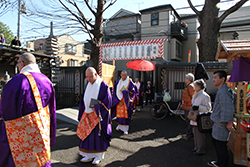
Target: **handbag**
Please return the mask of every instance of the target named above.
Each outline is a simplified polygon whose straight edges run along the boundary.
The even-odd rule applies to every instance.
[[[187,117],[188,119],[196,122],[197,118],[197,116],[199,112],[197,111],[190,110]]]
[[[197,116],[197,124],[199,132],[204,133],[211,133],[212,131],[213,122],[210,117],[211,113],[209,111],[209,113],[198,115]]]

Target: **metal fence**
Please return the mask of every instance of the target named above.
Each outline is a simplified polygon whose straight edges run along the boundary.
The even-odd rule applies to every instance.
[[[156,86],[156,92],[163,92],[164,89],[168,88],[170,92],[172,99],[171,97],[171,102],[178,102],[179,99],[181,99],[182,94],[185,87],[185,75],[188,73],[193,73],[194,75],[197,63],[192,63],[172,62],[164,62],[166,63],[160,65],[156,65],[156,74],[155,78]],[[210,75],[215,71],[220,69],[227,70],[228,66],[227,63],[211,62],[207,62],[209,63],[203,63],[206,69]],[[210,78],[210,82],[212,82],[211,80]],[[211,85],[212,84],[208,85],[211,86]]]
[[[55,88],[56,98],[57,108],[60,108],[71,107],[79,105],[80,100],[83,94],[85,86],[86,86],[85,76],[85,72],[86,68],[85,66],[81,67],[62,67],[52,68],[52,84],[53,82]]]

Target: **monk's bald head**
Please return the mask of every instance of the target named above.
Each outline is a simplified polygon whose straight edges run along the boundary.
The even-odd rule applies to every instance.
[[[98,75],[96,71],[93,67],[88,67],[86,70],[85,74],[87,81],[91,83],[92,85],[94,83],[97,78],[97,74]]]
[[[36,59],[34,55],[30,53],[24,53],[19,57],[18,62],[18,70],[21,71],[23,67],[24,67],[30,64],[36,64]]]
[[[89,66],[86,70],[86,72],[91,73],[93,75],[97,73],[95,69],[96,68],[90,67]]]
[[[19,61],[21,61],[26,65],[32,64],[36,64],[36,59],[34,55],[30,53],[24,53],[19,57]]]

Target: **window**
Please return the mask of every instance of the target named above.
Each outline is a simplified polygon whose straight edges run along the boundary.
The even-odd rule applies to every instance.
[[[78,60],[70,59],[68,59],[68,66],[73,67],[74,67],[78,66]]]
[[[182,50],[182,45],[178,42],[176,42],[176,56],[180,58],[182,58],[183,57],[182,52],[183,48]]]
[[[173,24],[174,23],[177,21],[176,15],[175,17],[175,14],[173,14],[169,17],[171,17],[170,20]]]
[[[43,50],[43,44],[40,44],[39,47],[40,50]]]
[[[159,25],[159,12],[155,12],[157,13],[152,13],[151,16],[151,26],[158,25]]]
[[[82,56],[85,57],[85,52],[84,54],[85,46],[82,46]]]
[[[66,53],[71,54],[76,54],[76,46],[72,44],[66,44]]]
[[[75,67],[78,66],[78,60],[72,60],[71,62],[71,66]]]
[[[183,82],[174,82],[174,89],[178,89],[176,90],[180,89],[178,90],[183,89],[185,88],[185,83]]]

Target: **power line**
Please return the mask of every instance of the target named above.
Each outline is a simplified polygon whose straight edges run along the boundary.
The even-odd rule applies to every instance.
[[[182,7],[180,8],[176,8],[175,10],[190,9],[190,7]],[[63,25],[59,26],[55,26],[55,28],[61,29],[59,28],[65,28],[65,26]],[[235,0],[227,0],[225,1],[220,2],[223,3],[234,1]],[[169,19],[160,19],[162,20],[158,20],[161,21],[169,21]],[[80,29],[80,27],[73,27],[73,26],[71,27],[67,26],[67,28],[78,28]],[[140,29],[145,29],[150,28],[152,27],[143,27]],[[190,22],[189,25],[196,24],[197,22],[195,21],[191,24]],[[199,7],[203,6],[203,4],[201,5],[197,5],[194,7]],[[122,25],[127,26],[131,24],[125,24],[127,25],[123,24],[119,24]],[[76,33],[82,30],[76,30],[74,32]],[[47,28],[50,26],[45,26],[45,24],[43,28]],[[164,28],[168,28],[165,26],[160,26],[160,27]],[[151,21],[147,21],[145,22],[145,20],[143,23],[147,23]],[[126,28],[122,30],[127,30]],[[35,28],[35,29],[39,29],[40,28]],[[50,18],[53,16],[49,16]],[[241,18],[243,17],[239,17],[237,18]],[[34,21],[36,20],[32,20],[30,21]],[[114,28],[117,29],[117,27]],[[39,21],[38,23],[40,23]],[[78,24],[77,22],[76,24]],[[34,32],[34,28],[33,30]]]
[[[181,10],[186,9],[190,9],[190,6],[186,7],[182,7],[174,9],[176,10]],[[234,0],[226,0],[224,1],[219,2],[221,3],[225,3],[233,1],[236,1]],[[203,7],[204,5],[205,4],[202,4],[198,5],[193,6],[195,7]]]

